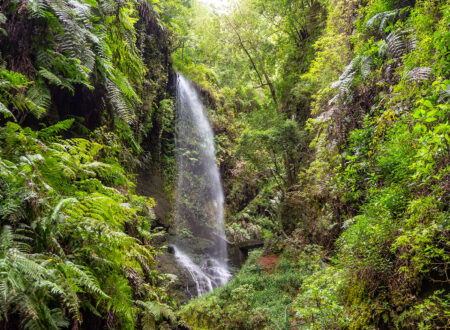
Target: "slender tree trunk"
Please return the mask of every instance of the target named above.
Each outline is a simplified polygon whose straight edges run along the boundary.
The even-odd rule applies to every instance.
[[[228,22],[228,23],[236,35],[238,39],[240,45],[243,50],[246,54],[249,59],[250,62],[257,75],[260,82],[261,86],[264,86],[263,80],[260,71],[257,66],[254,60],[244,43],[239,33],[233,24],[226,18]],[[261,70],[267,85],[268,85],[274,102],[277,106],[276,92],[274,86],[271,81],[266,71],[265,70],[263,65],[261,65]],[[256,51],[254,46],[251,47]]]
[[[184,62],[184,47],[185,43],[183,40],[182,44],[181,57],[181,61]]]
[[[262,70],[268,86],[269,86],[270,91],[275,105],[277,105],[276,91],[267,73],[263,67],[262,66]]]

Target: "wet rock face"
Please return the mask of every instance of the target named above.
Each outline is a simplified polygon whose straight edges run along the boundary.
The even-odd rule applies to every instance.
[[[145,168],[139,171],[137,179],[137,192],[141,195],[150,197],[154,199],[156,203],[154,209],[156,220],[156,225],[161,226],[167,229],[171,227],[172,224],[173,200],[172,192],[165,190],[165,183],[166,180],[158,167],[154,166],[153,168]]]
[[[170,289],[172,294],[174,294],[178,298],[180,303],[184,303],[185,302],[196,295],[196,285],[192,278],[186,269],[180,266],[177,262],[173,253],[173,249],[169,247],[166,252],[157,256],[158,266],[158,271],[163,274],[171,274],[176,275],[178,279],[173,283]]]

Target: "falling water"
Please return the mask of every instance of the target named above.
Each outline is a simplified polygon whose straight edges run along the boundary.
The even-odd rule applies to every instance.
[[[196,287],[196,295],[200,296],[209,291],[226,283],[231,277],[227,264],[227,252],[223,218],[223,207],[224,199],[220,176],[215,157],[214,135],[196,90],[192,84],[182,75],[178,75],[177,85],[176,149],[178,174],[177,191],[177,199],[175,219],[176,227],[176,237],[174,247],[176,261],[187,270],[195,283]]]

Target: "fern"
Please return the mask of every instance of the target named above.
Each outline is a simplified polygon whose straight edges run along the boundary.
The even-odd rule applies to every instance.
[[[97,279],[93,275],[87,268],[75,264],[69,261],[65,261],[64,263],[59,264],[60,269],[62,269],[62,272],[66,274],[66,276],[70,278],[73,282],[77,284],[88,292],[97,295],[102,298],[106,299],[109,298],[103,291],[100,286]]]
[[[0,13],[0,24],[2,24],[6,23],[7,19],[5,15],[1,12]]]
[[[28,244],[22,241],[23,239],[22,235],[15,234],[10,226],[4,226],[0,238],[0,308],[5,315],[11,310],[19,310],[22,314],[37,315],[35,306],[29,302],[30,296],[24,293],[30,289],[27,284],[35,285],[41,281],[45,276],[45,268],[40,265],[35,259],[36,257],[25,252],[30,250]]]
[[[39,301],[27,301],[28,306],[33,307],[33,314],[25,315],[20,325],[25,329],[36,330],[57,330],[63,328],[67,328],[69,324],[65,317],[64,312],[61,308],[51,308],[45,304],[40,304]],[[27,297],[28,299],[31,297]]]
[[[135,12],[131,3],[126,4],[127,9],[113,1],[101,1],[98,5],[92,2],[87,4],[80,1],[74,0],[69,3],[61,0],[40,0],[33,3],[30,8],[35,16],[45,18],[52,32],[58,52],[50,50],[38,52],[37,60],[39,67],[39,76],[46,79],[49,83],[68,90],[74,93],[74,84],[79,83],[91,88],[89,81],[89,74],[95,70],[96,66],[103,76],[100,80],[105,86],[107,99],[113,114],[128,124],[132,124],[134,120],[134,113],[132,109],[141,102],[138,95],[130,82],[142,84],[145,68],[138,54],[135,44],[134,17]],[[48,98],[38,96],[37,89],[46,89],[42,86],[36,86],[30,93],[33,100],[43,108],[48,108]],[[111,15],[107,20],[107,30],[95,28],[95,23],[99,17],[105,17]],[[121,58],[120,62],[113,62],[114,57]],[[118,13],[119,17],[115,19],[113,13]]]
[[[81,309],[88,309],[100,315],[112,314],[119,324],[135,324],[138,310],[132,301],[132,291],[127,275],[127,269],[134,269],[139,278],[155,282],[158,278],[155,268],[155,249],[142,244],[139,238],[129,236],[125,231],[125,223],[131,223],[142,227],[139,232],[145,233],[142,224],[149,221],[152,204],[123,190],[132,186],[122,167],[114,162],[105,162],[111,151],[108,146],[81,138],[64,140],[59,139],[58,135],[72,125],[73,120],[67,120],[37,131],[23,129],[16,123],[10,122],[0,129],[0,140],[5,150],[0,157],[0,217],[2,221],[11,223],[20,230],[5,226],[0,238],[0,310],[5,318],[16,312],[23,321],[21,326],[29,328],[50,329],[68,324],[68,318],[78,323],[82,321]],[[139,290],[139,297],[144,300],[157,295],[143,280]],[[30,223],[33,232],[27,227],[19,227],[20,222]],[[32,234],[36,240],[28,239]]]
[[[352,93],[352,87],[354,80],[358,75],[365,79],[369,76],[372,71],[373,65],[373,60],[371,56],[365,55],[359,55],[354,58],[346,68],[337,81],[333,82],[330,86],[331,89],[338,89],[339,93],[333,98],[329,102],[330,105],[339,100],[343,102],[347,101],[351,102],[353,94]]]
[[[58,20],[53,22],[53,27],[57,32],[62,29],[63,33],[55,33],[56,42],[64,53],[69,57],[79,59],[90,71],[93,69],[95,61],[95,55],[90,48],[92,40],[92,33],[88,30],[93,29],[90,20],[90,6],[75,0],[69,2],[58,0],[37,0],[39,8],[34,8],[34,12],[39,12],[45,15],[48,13],[52,14]]]
[[[6,70],[2,68],[1,70],[0,68],[0,87],[3,89],[10,89],[19,90],[26,87],[26,86],[30,84],[30,83],[25,76],[17,72]]]
[[[106,90],[107,99],[111,107],[118,116],[121,119],[128,124],[134,123],[134,115],[133,111],[129,105],[125,102],[121,92],[119,88],[112,81],[108,80],[106,84],[107,92]]]
[[[4,221],[15,222],[25,217],[25,203],[34,197],[33,192],[26,189],[23,185],[23,181],[19,178],[17,179],[11,176],[9,177],[6,176],[0,179],[0,218]]]
[[[120,316],[126,322],[130,328],[134,328],[134,324],[136,319],[136,312],[132,302],[132,290],[129,285],[128,280],[116,274],[111,274],[105,278],[106,291],[110,294],[111,298],[106,304],[105,308],[109,313],[113,313]]]
[[[385,33],[386,28],[388,24],[393,22],[397,20],[400,14],[404,10],[400,9],[396,9],[394,10],[386,11],[379,13],[376,14],[372,17],[366,22],[366,28],[369,29],[374,29],[378,30],[378,33],[382,35]]]
[[[403,30],[398,30],[388,35],[387,39],[386,37],[388,53],[391,58],[399,58],[408,53],[412,51],[415,47],[415,39],[413,35],[409,31]]]
[[[418,67],[406,72],[405,75],[410,81],[415,82],[427,81],[433,78],[432,69],[428,67]]]
[[[11,111],[9,111],[5,105],[1,102],[0,103],[0,112],[5,118],[12,117],[15,121],[16,119]]]
[[[62,131],[67,131],[72,125],[74,121],[74,119],[70,119],[62,121],[61,121],[56,124],[40,130],[38,133],[38,138],[45,142],[56,140],[60,137],[55,134],[57,134]]]
[[[49,88],[47,86],[42,79],[38,79],[36,83],[28,89],[27,93],[27,97],[38,107],[46,111],[50,108],[51,102],[51,97]]]
[[[116,4],[114,1],[110,0],[100,0],[99,3],[99,8],[100,12],[104,15],[111,15],[115,12],[116,8]]]
[[[68,90],[73,94],[75,91],[73,86],[66,79],[58,77],[57,75],[45,68],[41,68],[38,72],[40,76],[47,79],[49,83]]]
[[[137,103],[141,103],[139,96],[138,96],[128,80],[121,72],[116,72],[112,79],[121,92],[130,102]]]
[[[11,117],[16,120],[16,116],[12,112],[24,113],[31,112],[38,118],[46,111],[42,108],[31,99],[23,94],[31,83],[23,75],[16,72],[2,69],[0,69],[0,112],[5,118]]]
[[[127,178],[123,172],[122,168],[108,164],[103,163],[94,161],[80,166],[81,169],[95,172],[96,176],[102,179],[102,181],[108,184],[118,184],[122,185],[127,182]]]
[[[136,305],[142,308],[144,316],[145,324],[143,324],[144,328],[151,329],[153,328],[150,326],[155,326],[157,322],[160,322],[167,319],[171,323],[176,323],[176,317],[174,313],[171,308],[167,305],[156,301],[144,301],[138,300],[135,301]]]

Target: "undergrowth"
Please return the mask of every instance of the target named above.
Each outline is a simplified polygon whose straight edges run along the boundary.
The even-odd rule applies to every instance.
[[[320,256],[313,246],[301,253],[297,250],[285,251],[275,269],[263,269],[256,261],[262,254],[262,250],[251,251],[248,259],[241,269],[234,275],[232,280],[224,286],[217,289],[213,292],[192,300],[182,307],[179,314],[186,323],[194,329],[246,329],[250,328],[265,329],[283,329],[285,320],[285,310],[292,301],[301,286],[304,279],[322,266]],[[295,318],[289,308],[288,313],[288,322],[292,322]]]

